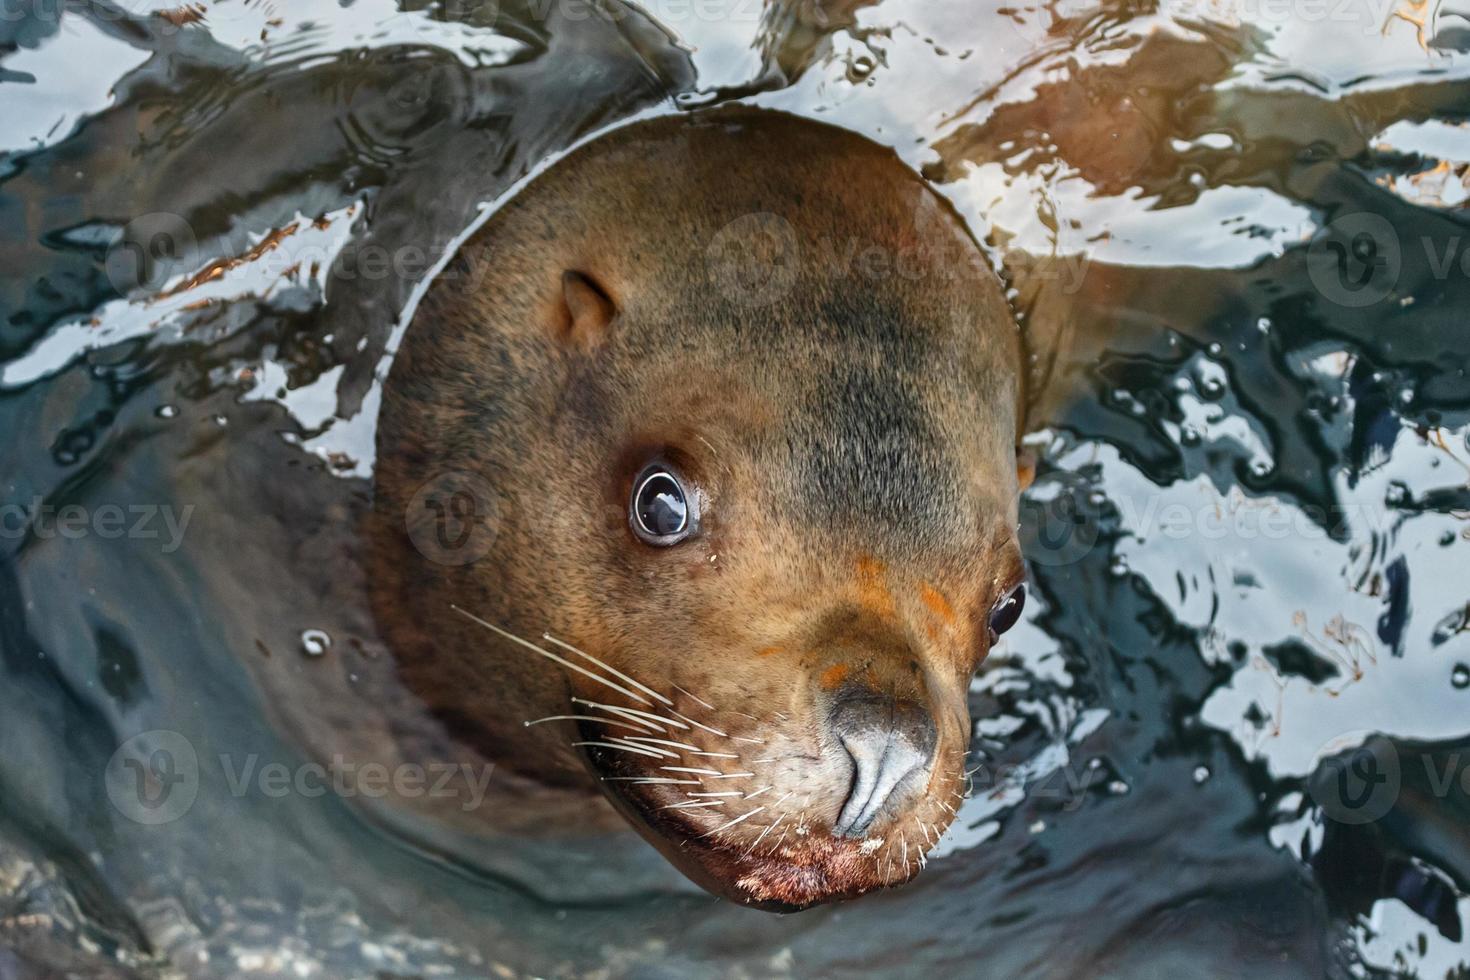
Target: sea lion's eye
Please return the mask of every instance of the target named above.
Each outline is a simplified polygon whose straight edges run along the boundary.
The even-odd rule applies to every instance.
[[[1025,584],[1019,584],[997,603],[991,613],[989,623],[992,644],[1003,634],[1013,627],[1020,617],[1025,601]]]
[[[692,495],[686,491],[684,483],[676,473],[662,464],[654,464],[645,468],[635,480],[630,509],[631,526],[640,539],[649,544],[663,546],[675,544],[685,539],[691,531],[697,516]]]

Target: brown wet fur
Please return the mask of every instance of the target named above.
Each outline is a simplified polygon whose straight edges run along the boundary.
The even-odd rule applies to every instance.
[[[789,910],[908,880],[960,805],[969,732],[966,686],[988,648],[988,612],[1022,575],[1015,541],[1018,334],[995,277],[954,211],[889,151],[842,130],[767,111],[738,109],[637,123],[595,140],[537,176],[462,247],[420,305],[388,377],[380,419],[370,563],[375,612],[405,682],[459,741],[519,772],[572,795],[603,792],[630,823],[697,882],[746,904]],[[934,761],[860,841],[831,836],[853,777],[851,762],[825,723],[831,699],[852,684],[926,707],[938,732]],[[406,531],[414,492],[444,471],[470,472],[494,490],[494,541],[485,557],[463,567],[433,563],[416,550]],[[699,488],[700,533],[670,549],[647,546],[631,533],[626,510],[634,476],[650,458],[667,459]],[[634,700],[498,636],[454,606],[608,677],[604,670],[542,639],[548,632],[666,697]],[[727,261],[732,244],[784,263],[778,288],[765,291]],[[607,721],[524,723],[574,713]],[[787,239],[747,234],[775,226]]]

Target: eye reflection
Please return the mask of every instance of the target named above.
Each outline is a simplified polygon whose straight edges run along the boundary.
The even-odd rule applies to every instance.
[[[682,482],[670,469],[660,465],[653,465],[646,468],[636,481],[631,504],[631,522],[634,530],[642,540],[650,544],[666,546],[687,538],[691,525],[690,501]]]

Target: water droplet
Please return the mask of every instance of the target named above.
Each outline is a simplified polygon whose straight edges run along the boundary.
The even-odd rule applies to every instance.
[[[1442,546],[1447,547],[1455,543],[1456,537],[1454,531],[1445,531],[1439,539],[1439,544]]]
[[[160,406],[156,409],[154,414],[159,418],[168,419],[176,417],[179,411],[176,406],[164,404]]]
[[[1208,354],[1212,357],[1217,357],[1221,354],[1223,349],[1220,343],[1216,342],[1213,342],[1208,345],[1207,350]]]
[[[1034,835],[1044,832],[1046,828],[1046,824],[1044,820],[1037,820],[1029,826],[1029,832]]]
[[[1264,333],[1268,333],[1273,325],[1269,317],[1262,317],[1257,320],[1256,326],[1259,332]]]
[[[308,656],[317,657],[325,654],[332,644],[332,639],[325,631],[314,629],[308,629],[301,634],[301,641],[303,650]]]
[[[873,71],[876,66],[874,60],[867,56],[860,56],[853,59],[849,64],[848,73],[849,80],[855,83],[866,79]]]
[[[1202,442],[1202,435],[1197,427],[1191,426],[1186,426],[1181,431],[1181,440],[1182,444],[1188,447],[1197,446]]]
[[[1210,778],[1211,773],[1208,767],[1202,765],[1195,768],[1193,772],[1193,779],[1196,784],[1201,784]]]
[[[1095,489],[1088,494],[1088,501],[1091,506],[1099,508],[1105,505],[1108,500],[1106,493],[1099,489]]]
[[[1415,396],[1415,392],[1411,389],[1406,389],[1400,393],[1399,398],[1400,403],[1406,406],[1413,403]]]
[[[1459,690],[1464,690],[1470,687],[1470,667],[1463,663],[1456,665],[1452,672],[1451,678],[1452,686]]]
[[[1268,461],[1257,459],[1250,464],[1250,472],[1257,477],[1263,477],[1269,474],[1272,469],[1271,465]]]
[[[220,414],[214,416],[213,420],[217,426],[223,427],[228,424],[228,420],[226,416]]]
[[[1113,780],[1107,786],[1108,791],[1113,795],[1118,796],[1127,794],[1130,788],[1127,783],[1120,780]]]
[[[1118,577],[1126,576],[1130,571],[1127,561],[1121,556],[1117,556],[1113,560],[1109,567],[1109,571],[1113,576]]]

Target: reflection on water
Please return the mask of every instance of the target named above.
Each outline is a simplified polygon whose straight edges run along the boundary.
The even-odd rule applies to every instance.
[[[203,975],[916,975],[1359,975],[1470,970],[1470,612],[1464,571],[1470,530],[1470,235],[1463,212],[1470,172],[1470,14],[1451,0],[1004,4],[846,3],[215,2],[179,7],[35,1],[0,13],[0,531],[0,975],[43,966],[125,976],[169,965]],[[299,766],[305,745],[369,727],[387,669],[365,610],[353,523],[367,497],[378,383],[418,284],[482,213],[567,146],[619,120],[738,99],[840,123],[892,146],[955,203],[1004,268],[1033,341],[1033,422],[1040,475],[1022,507],[1036,600],[974,683],[974,791],[925,875],[907,889],[783,918],[712,902],[635,841],[537,842],[504,854],[446,828],[398,824],[344,792],[265,794],[241,775],[248,760]],[[183,738],[137,808],[127,806],[127,771],[107,767],[120,743],[159,730]],[[329,671],[356,700],[320,700],[306,721],[277,707],[316,690]]]

